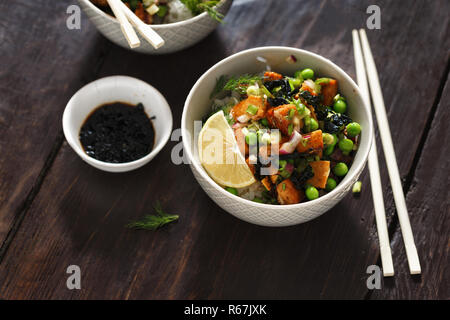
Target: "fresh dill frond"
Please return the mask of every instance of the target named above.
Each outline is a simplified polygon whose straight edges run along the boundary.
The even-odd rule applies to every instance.
[[[225,85],[226,85],[228,80],[226,76],[225,75],[221,75],[220,77],[216,79],[216,84],[212,92],[211,91],[210,99],[211,99],[215,97],[224,90]]]
[[[210,17],[220,23],[224,23],[223,22],[224,15],[219,12],[214,8],[220,1],[207,1],[198,5],[198,7],[207,12]]]
[[[168,214],[162,209],[161,205],[158,201],[154,206],[154,210],[156,211],[156,214],[150,215],[145,215],[143,219],[139,221],[135,221],[130,223],[126,225],[126,227],[135,229],[156,230],[174,221],[178,220],[179,216],[175,215]]]
[[[206,11],[211,18],[221,23],[223,22],[224,15],[219,12],[214,8],[220,1],[221,0],[210,0],[206,1],[202,0],[180,0],[192,13],[193,15],[197,15],[205,11]]]
[[[227,82],[223,88],[223,90],[232,91],[236,91],[242,94],[245,94],[248,86],[253,84],[261,80],[261,76],[256,75],[245,74],[237,78],[235,77],[231,77]]]

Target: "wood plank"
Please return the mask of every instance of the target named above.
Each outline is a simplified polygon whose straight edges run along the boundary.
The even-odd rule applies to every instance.
[[[0,2],[0,20],[3,26],[0,38],[2,53],[0,72],[0,144],[1,155],[0,163],[0,247],[4,242],[8,233],[19,218],[24,208],[28,205],[25,201],[37,191],[40,174],[56,142],[61,140],[61,118],[62,112],[71,94],[87,80],[92,78],[92,71],[97,63],[99,49],[104,43],[93,28],[84,20],[82,24],[82,32],[78,30],[70,31],[66,26],[68,1],[60,1],[53,3],[41,0],[31,1],[20,0],[13,3]]]
[[[150,164],[134,172],[118,175],[103,173],[88,166],[64,143],[0,268],[0,298],[115,298],[236,298],[364,298],[367,293],[365,269],[378,260],[378,248],[367,175],[363,174],[364,191],[359,200],[350,195],[324,216],[303,225],[278,229],[262,228],[239,221],[218,208],[199,187],[187,166],[174,166],[170,160],[170,151],[176,142],[171,142]],[[174,114],[174,127],[179,126],[184,99],[197,78],[214,63],[231,53],[250,47],[273,44],[295,46],[316,52],[330,58],[354,76],[351,29],[363,26],[366,18],[365,9],[369,3],[350,1],[346,7],[340,1],[304,1],[302,7],[291,1],[273,1],[257,9],[253,2],[236,1],[227,17],[227,23],[196,46],[179,53],[158,57],[145,56],[114,47],[105,62],[100,75],[127,74],[148,81],[166,95]],[[409,122],[412,114],[403,110],[415,110],[415,116],[426,117],[433,103],[424,103],[423,97],[438,89],[442,65],[446,58],[445,53],[434,49],[438,43],[446,43],[444,1],[418,2],[406,15],[402,4],[385,1],[381,3],[384,30],[371,32],[369,36],[380,71],[391,123],[398,123],[393,129],[398,158],[403,176],[408,173],[421,135],[425,129],[425,121],[415,119],[417,135],[399,135],[411,125],[402,123],[405,117]],[[131,231],[124,228],[125,223],[148,213],[155,200],[161,200],[167,211],[181,214],[179,222],[155,233]],[[69,291],[65,286],[66,269],[69,264],[78,264],[82,271],[82,290]],[[427,87],[409,88],[418,81],[427,82]],[[418,50],[417,43],[424,39],[431,44]],[[430,73],[417,72],[416,64],[427,68]],[[422,30],[412,26],[413,22],[421,24]],[[268,21],[274,21],[272,28],[266,28]],[[392,56],[392,46],[400,53]],[[411,77],[403,77],[403,71]],[[404,100],[395,97],[400,94]]]
[[[448,191],[450,184],[448,173],[450,169],[450,161],[448,155],[450,151],[449,130],[450,112],[448,106],[448,102],[450,98],[450,76],[446,82],[445,88],[436,112],[413,179],[410,189],[406,196],[407,205],[410,211],[410,217],[416,245],[418,249],[422,270],[422,276],[410,276],[408,268],[407,260],[400,228],[397,226],[391,245],[393,250],[394,264],[396,271],[396,279],[386,279],[382,290],[375,291],[371,298],[380,299],[450,299],[449,285],[450,281],[449,255],[450,223],[450,214],[449,195]]]

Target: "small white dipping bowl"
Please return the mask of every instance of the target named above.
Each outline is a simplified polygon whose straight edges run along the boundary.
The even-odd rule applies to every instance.
[[[183,147],[191,166],[194,176],[205,191],[218,205],[231,214],[238,218],[251,223],[264,226],[288,226],[306,222],[319,216],[333,207],[341,200],[357,180],[365,165],[371,145],[373,134],[373,128],[370,110],[365,103],[357,86],[351,78],[340,68],[329,60],[311,52],[289,47],[260,47],[237,53],[219,62],[202,75],[191,90],[185,103],[182,118],[182,127]],[[334,190],[315,200],[293,205],[276,205],[262,204],[244,199],[229,193],[212,180],[199,162],[197,151],[193,146],[198,144],[194,140],[194,120],[200,120],[211,111],[212,102],[209,97],[216,84],[216,79],[223,75],[232,75],[236,76],[248,73],[260,73],[266,69],[266,64],[262,62],[260,58],[265,59],[272,69],[285,75],[293,75],[295,71],[308,67],[314,70],[316,76],[333,78],[338,80],[339,90],[347,99],[348,111],[353,120],[361,124],[362,129],[360,145],[352,165],[345,177]],[[285,60],[292,54],[298,60],[294,63],[289,63]]]
[[[70,100],[67,105],[64,112],[62,121],[64,134],[68,143],[83,160],[94,167],[105,171],[114,172],[124,172],[136,169],[144,165],[154,158],[167,142],[170,136],[172,129],[172,114],[169,106],[167,102],[160,92],[148,84],[142,81],[131,77],[123,76],[111,76],[94,81],[81,88]],[[134,105],[142,103],[146,112],[149,117],[155,117],[152,122],[155,133],[155,141],[152,151],[147,155],[135,161],[123,163],[110,163],[97,160],[87,155],[84,150],[79,139],[79,135],[81,127],[93,110],[104,104],[115,102],[122,102]]]

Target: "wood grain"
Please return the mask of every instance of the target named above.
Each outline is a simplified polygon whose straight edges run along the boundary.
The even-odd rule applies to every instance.
[[[320,218],[303,225],[277,229],[257,227],[237,220],[216,206],[199,187],[186,165],[176,166],[171,163],[170,152],[177,142],[170,142],[152,162],[139,170],[124,174],[108,174],[90,167],[79,159],[65,142],[60,149],[0,265],[0,298],[13,299],[98,299],[264,298],[285,299],[308,298],[364,298],[368,293],[366,286],[366,266],[377,263],[379,254],[368,177],[365,172],[362,177],[364,189],[360,199],[354,199],[350,194],[334,208]],[[223,25],[199,44],[181,52],[163,56],[146,56],[112,46],[99,72],[99,76],[125,74],[145,80],[161,91],[171,106],[174,117],[174,128],[179,127],[184,100],[195,81],[212,65],[230,54],[248,48],[265,45],[285,45],[311,50],[334,61],[354,78],[354,68],[351,29],[365,26],[366,10],[371,1],[269,1],[257,6],[251,1],[235,1]],[[379,1],[382,12],[382,30],[370,31],[368,35],[379,71],[401,174],[405,178],[413,170],[415,156],[423,134],[427,134],[427,120],[433,111],[433,98],[438,92],[447,57],[445,49],[449,47],[447,10],[449,6],[447,1],[415,1],[407,8],[400,2]],[[157,232],[132,231],[123,227],[126,223],[150,212],[152,204],[159,199],[167,211],[180,214],[180,221]],[[80,265],[82,272],[82,290],[69,291],[66,287],[66,267],[72,264]],[[388,194],[387,172],[381,157],[383,180],[386,185],[386,201],[390,216],[394,213],[392,196]],[[90,71],[87,67],[78,71],[81,75]],[[439,264],[435,269],[442,273],[444,265]],[[442,292],[435,292],[435,297],[442,296]]]
[[[450,207],[448,190],[450,186],[450,180],[448,174],[450,167],[450,163],[448,155],[450,151],[449,132],[448,126],[450,119],[450,114],[448,102],[450,98],[450,78],[448,78],[423,149],[421,158],[416,169],[416,173],[406,197],[410,212],[410,217],[422,267],[422,276],[409,276],[407,260],[400,228],[397,226],[391,245],[394,256],[394,265],[397,276],[393,279],[385,279],[384,284],[384,290],[374,292],[373,298],[406,299],[434,299],[438,298],[448,300],[450,296],[449,284],[450,276],[449,260],[450,236]]]
[[[49,3],[48,1],[28,1],[20,0],[12,4],[5,2],[0,3],[0,16],[1,26],[0,37],[2,57],[0,68],[0,146],[1,153],[0,162],[0,244],[1,247],[13,225],[17,223],[24,209],[28,206],[28,202],[37,191],[42,172],[57,140],[61,141],[61,113],[71,94],[87,80],[92,78],[92,71],[99,61],[99,48],[104,42],[89,24],[83,22],[81,30],[68,31],[66,24],[68,2]]]

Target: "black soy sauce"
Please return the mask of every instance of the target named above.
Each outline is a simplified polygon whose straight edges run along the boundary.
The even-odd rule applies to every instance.
[[[155,134],[151,119],[155,117],[149,118],[144,109],[143,105],[139,102],[136,106],[122,102],[114,102],[99,106],[86,118],[80,130],[79,138],[86,154],[98,160],[111,163],[123,163],[133,161],[141,158],[150,153],[154,145]]]

